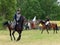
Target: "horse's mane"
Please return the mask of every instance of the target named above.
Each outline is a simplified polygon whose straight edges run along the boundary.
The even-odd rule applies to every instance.
[[[8,21],[6,21],[2,24],[4,25],[8,24]]]
[[[10,26],[11,22],[10,21],[6,21],[2,24],[4,25],[8,25],[9,24]]]
[[[45,24],[45,21],[44,20],[40,20],[40,23]]]

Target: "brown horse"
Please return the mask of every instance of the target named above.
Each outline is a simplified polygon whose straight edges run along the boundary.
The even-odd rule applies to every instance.
[[[56,32],[57,34],[58,28],[57,24],[53,23],[49,23],[51,24],[47,27],[45,24],[45,21],[41,20],[39,22],[42,26],[41,25],[42,31],[43,32],[41,32],[42,34],[45,29],[49,35],[48,29],[49,31],[49,29],[53,29],[54,33]]]
[[[10,33],[11,41],[12,39],[12,35],[15,41],[16,40],[14,34],[16,32],[18,32],[19,35],[17,39],[18,42],[21,38],[21,34],[23,30],[23,26],[25,18],[23,17],[21,17],[21,19],[18,25],[17,24],[15,28],[11,27],[11,24],[7,21],[2,24],[5,25],[8,27]],[[13,31],[13,32],[12,33],[12,31]]]

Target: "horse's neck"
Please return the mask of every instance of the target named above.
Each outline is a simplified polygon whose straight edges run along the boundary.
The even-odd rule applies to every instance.
[[[43,23],[41,23],[41,25],[46,25]]]
[[[41,25],[45,25],[45,23],[43,22],[41,22]]]
[[[7,26],[9,29],[11,25],[9,24]]]

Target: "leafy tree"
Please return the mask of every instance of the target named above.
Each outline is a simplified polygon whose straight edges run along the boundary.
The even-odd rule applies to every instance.
[[[35,16],[37,16],[37,19],[45,19],[46,16],[48,16],[52,19],[54,20],[55,18],[53,17],[56,17],[56,19],[60,19],[59,17],[60,13],[60,6],[58,6],[57,0],[0,0],[0,15],[4,18],[3,19],[13,20],[12,19],[13,17],[16,9],[19,8],[21,8],[21,12],[23,16],[24,15],[27,19],[31,19]],[[2,15],[3,15],[4,16],[2,16]]]
[[[58,15],[58,12],[60,12],[59,10],[60,9],[57,2],[57,0],[18,0],[18,4],[17,2],[18,6],[19,7],[20,7],[22,11],[22,15],[26,16],[27,19],[31,19],[35,16],[37,16],[39,20],[40,19],[45,19],[46,16],[49,16],[52,20],[54,16],[55,18],[56,16],[54,15]],[[59,8],[59,9],[58,9],[58,8]]]
[[[0,0],[1,1],[0,4],[1,2],[0,7],[0,15],[4,17],[4,20],[5,18],[10,20],[12,16],[15,11],[16,5],[15,0]]]

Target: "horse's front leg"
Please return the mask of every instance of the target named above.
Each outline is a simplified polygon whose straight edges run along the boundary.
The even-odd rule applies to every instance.
[[[18,36],[17,40],[18,42],[21,38],[21,35],[22,31],[18,32],[19,36]]]
[[[49,30],[48,32],[49,28],[50,27],[46,27],[46,30],[49,35]]]
[[[43,31],[43,29],[41,32],[42,35]]]
[[[12,34],[14,39],[15,40],[16,40],[14,35],[15,31],[15,29]]]
[[[12,37],[11,30],[9,30],[10,34],[10,37],[12,41]]]
[[[47,30],[48,35],[49,33],[47,28]]]

